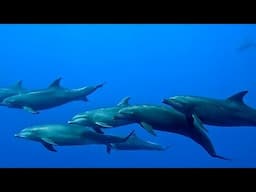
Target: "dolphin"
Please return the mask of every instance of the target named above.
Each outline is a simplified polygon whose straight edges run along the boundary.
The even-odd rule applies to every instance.
[[[150,141],[144,140],[138,137],[136,133],[133,133],[129,139],[125,142],[119,143],[114,143],[107,146],[107,152],[110,153],[111,151],[111,149],[120,150],[142,150],[159,151],[164,151],[168,149],[170,147],[168,146],[163,146],[161,145]]]
[[[100,129],[103,128],[112,128],[121,126],[126,125],[131,123],[130,121],[119,119],[114,119],[114,117],[118,112],[121,109],[130,105],[129,104],[130,97],[125,97],[119,101],[117,105],[113,107],[99,108],[91,110],[89,110],[85,112],[77,114],[67,123],[72,124],[77,124],[94,128],[98,133],[105,133]]]
[[[68,103],[68,102],[81,100],[86,102],[88,100],[86,96],[92,93],[96,90],[104,85],[104,83],[94,86],[86,86],[81,88],[75,89],[71,89],[65,88],[60,85],[60,82],[62,78],[58,78],[51,83],[48,88],[44,89],[31,91],[17,95],[12,96],[7,98],[2,101],[2,105],[4,105],[13,108],[20,108],[25,110],[34,114],[38,114],[39,110],[43,110],[59,106]]]
[[[125,137],[121,137],[109,135],[105,135],[97,133],[92,129],[88,127],[78,125],[62,124],[46,124],[44,125],[38,125],[30,127],[23,129],[18,133],[14,135],[16,137],[34,141],[39,142],[48,150],[54,152],[58,152],[53,146],[66,146],[83,145],[98,144],[102,144],[107,145],[115,143],[124,142],[128,140],[131,135],[135,132],[133,130],[129,135]]]
[[[120,109],[118,113],[114,118],[129,120],[139,124],[149,132],[153,135],[156,135],[155,130],[170,132],[182,135],[191,139],[195,142],[202,146],[212,157],[221,158],[219,159],[230,160],[217,154],[212,143],[205,130],[200,127],[191,125],[187,121],[185,115],[172,108],[163,106],[155,105],[134,105]]]
[[[256,48],[256,44],[253,40],[247,39],[236,49],[241,52],[242,51],[252,48]]]
[[[176,96],[168,98],[163,99],[163,103],[171,106],[178,111],[184,113],[189,123],[200,127],[204,129],[203,124],[219,126],[227,126],[231,127],[238,126],[256,126],[256,110],[252,108],[245,104],[243,100],[244,96],[249,92],[247,91],[241,91],[225,99],[216,99],[207,97],[189,96]]]
[[[0,88],[0,102],[2,102],[5,98],[15,95],[28,91],[24,88],[23,88],[22,84],[22,80],[17,81],[15,84],[14,84],[8,87],[4,88]]]

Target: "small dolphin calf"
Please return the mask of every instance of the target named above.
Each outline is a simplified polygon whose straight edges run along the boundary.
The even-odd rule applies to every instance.
[[[72,120],[68,121],[69,124],[75,124],[92,127],[93,128],[99,133],[103,133],[104,132],[100,129],[103,128],[110,128],[117,127],[125,125],[132,123],[132,122],[126,120],[118,119],[114,119],[114,117],[118,112],[121,109],[125,107],[129,106],[129,101],[130,97],[124,97],[116,106],[112,107],[102,108],[91,110],[81,113],[78,114],[73,117]]]
[[[79,145],[100,144],[110,145],[109,144],[124,142],[128,140],[130,136],[135,132],[133,130],[128,136],[124,137],[113,136],[109,135],[105,135],[97,133],[92,129],[88,127],[78,125],[62,124],[48,124],[46,125],[40,125],[27,128],[23,129],[18,133],[14,135],[15,137],[22,138],[34,141],[39,142],[47,149],[50,151],[54,152],[58,151],[53,146],[66,146]]]
[[[135,134],[137,133],[133,133],[133,134],[127,141],[120,143],[116,143],[108,145],[108,153],[112,152],[111,151],[111,149],[120,150],[142,150],[159,151],[164,151],[168,149],[170,147],[168,146],[165,147],[159,144],[152,142],[144,140],[140,138]]]
[[[5,88],[0,88],[0,102],[2,102],[5,98],[15,95],[22,93],[23,93],[28,90],[26,90],[26,89],[22,87],[22,82],[21,80],[19,81],[13,85],[9,87]]]
[[[191,139],[200,145],[213,157],[228,160],[227,158],[217,155],[213,145],[206,133],[205,130],[200,127],[188,124],[187,119],[186,121],[185,115],[179,112],[174,109],[163,106],[151,105],[134,105],[128,107],[122,108],[114,118],[120,119],[124,119],[138,123],[150,133],[153,135],[157,135],[155,134],[154,129],[162,131],[165,131],[180,134],[187,137]]]
[[[231,96],[226,99],[215,99],[206,97],[188,96],[177,96],[171,97],[167,99],[163,99],[163,103],[167,104],[171,106],[175,109],[185,114],[187,119],[189,123],[200,127],[204,129],[202,124],[214,125],[219,126],[256,126],[256,110],[252,108],[245,104],[243,100],[244,96],[249,92],[247,91],[241,91]]]
[[[39,110],[43,110],[59,106],[67,103],[73,101],[77,101],[79,100],[86,101],[88,100],[86,96],[92,93],[99,88],[103,86],[103,84],[101,84],[94,86],[90,86],[77,89],[68,89],[61,86],[60,85],[61,78],[58,78],[50,84],[50,85],[47,89],[43,89],[34,91],[31,91],[17,95],[12,96],[7,98],[3,100],[2,105],[3,105],[14,108],[20,108],[25,110],[34,114],[38,114]]]

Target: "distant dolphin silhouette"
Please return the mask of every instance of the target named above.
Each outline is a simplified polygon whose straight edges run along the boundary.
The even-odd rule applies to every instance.
[[[256,48],[256,43],[254,41],[250,40],[247,40],[241,44],[238,48],[238,51],[242,51],[252,48]]]
[[[31,91],[17,95],[12,96],[7,98],[2,101],[2,105],[3,105],[14,108],[20,108],[25,110],[34,114],[38,114],[39,110],[43,110],[59,106],[68,103],[68,102],[81,100],[84,101],[88,101],[87,96],[92,93],[96,90],[104,85],[103,83],[95,86],[88,86],[76,89],[68,89],[61,86],[60,85],[61,78],[58,78],[51,83],[48,88],[44,89]]]

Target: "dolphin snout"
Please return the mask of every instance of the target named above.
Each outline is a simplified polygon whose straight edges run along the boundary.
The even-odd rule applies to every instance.
[[[14,134],[14,137],[20,137],[20,134],[16,133],[18,134]]]
[[[66,123],[70,124],[73,124],[74,122],[71,120]]]

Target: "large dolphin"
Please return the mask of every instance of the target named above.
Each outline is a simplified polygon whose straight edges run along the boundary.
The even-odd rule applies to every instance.
[[[225,99],[217,99],[205,97],[191,96],[176,96],[164,99],[163,98],[163,103],[167,104],[171,106],[175,109],[185,114],[187,119],[190,123],[203,128],[203,124],[213,125],[218,126],[228,126],[232,127],[237,126],[256,126],[256,110],[252,108],[245,104],[243,100],[244,96],[249,92],[247,91],[241,91]]]
[[[16,108],[20,108],[25,110],[34,114],[38,114],[39,110],[43,110],[59,106],[67,103],[73,101],[77,101],[79,100],[86,101],[88,100],[86,96],[92,93],[99,88],[103,86],[103,84],[101,84],[94,86],[88,86],[76,89],[71,89],[65,88],[60,85],[61,78],[58,78],[51,83],[48,88],[39,90],[31,91],[17,95],[12,96],[7,98],[3,100],[2,105],[5,105],[9,107]]]
[[[168,146],[163,146],[157,143],[152,142],[150,141],[144,140],[138,137],[136,133],[133,133],[130,138],[126,141],[121,143],[115,143],[108,145],[108,153],[112,152],[111,151],[111,149],[118,150],[139,150],[156,151],[164,151],[168,149],[170,147]]]
[[[133,130],[128,136],[124,137],[100,134],[95,132],[94,130],[88,127],[78,125],[62,124],[46,124],[44,125],[39,125],[30,127],[23,129],[18,133],[14,135],[16,137],[34,141],[39,142],[48,150],[54,152],[58,152],[53,146],[65,146],[82,145],[99,144],[103,144],[107,145],[115,143],[124,142],[128,140],[130,136],[135,132]]]
[[[187,137],[191,139],[200,145],[213,157],[227,160],[227,158],[221,156],[216,153],[213,145],[211,141],[207,135],[204,129],[200,129],[200,127],[191,125],[187,122],[185,115],[169,107],[154,105],[135,105],[123,108],[122,108],[114,118],[129,120],[140,124],[144,128],[150,132],[151,134],[156,135],[153,129],[163,131],[175,133],[180,134]]]
[[[24,88],[23,88],[22,84],[22,80],[20,80],[15,83],[15,84],[5,88],[0,88],[0,102],[2,102],[5,98],[15,95],[28,91]]]
[[[117,127],[129,124],[131,123],[130,121],[119,119],[114,119],[114,117],[118,112],[118,111],[124,107],[130,106],[129,105],[129,101],[130,97],[124,97],[116,106],[112,107],[100,108],[86,111],[86,112],[81,113],[77,114],[67,123],[72,124],[77,124],[94,128],[98,133],[102,133],[104,132],[100,129],[103,128],[110,128]]]

